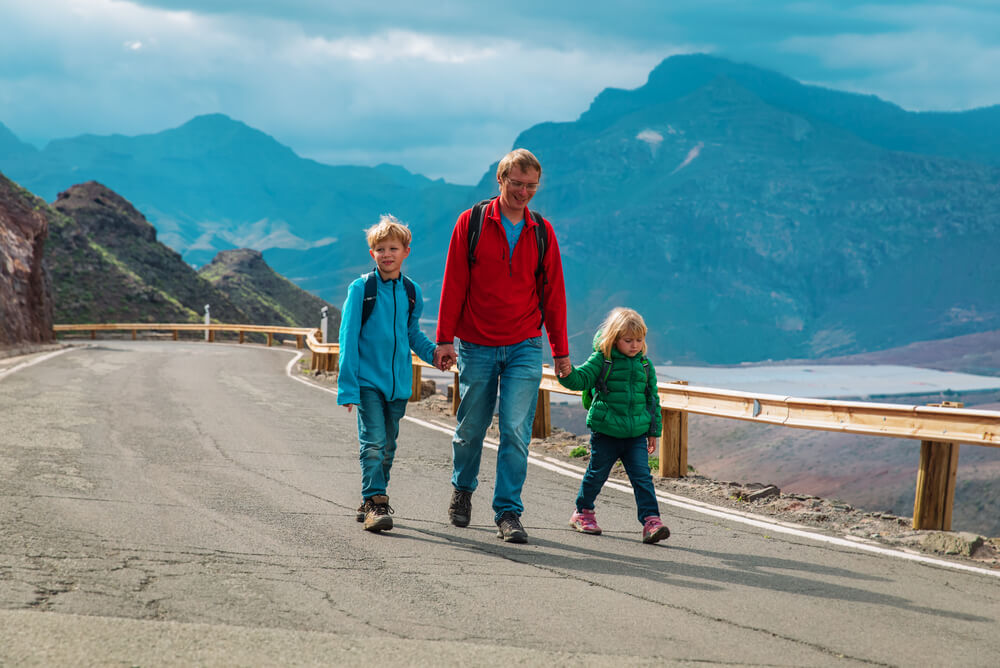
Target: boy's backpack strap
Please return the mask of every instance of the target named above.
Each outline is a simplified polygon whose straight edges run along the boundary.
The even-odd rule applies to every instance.
[[[416,290],[413,281],[401,273],[400,277],[404,287],[408,301],[408,327],[411,323],[416,301]]]
[[[379,278],[377,273],[377,269],[373,269],[372,271],[365,275],[364,294],[362,305],[361,326],[363,327],[370,317],[373,311],[377,295]],[[407,296],[408,304],[408,326],[412,319],[416,301],[416,291],[415,286],[411,279],[401,274],[400,278]]]
[[[364,276],[365,280],[364,285],[364,296],[362,304],[361,324],[362,328],[370,317],[374,307],[377,294],[378,282],[377,270],[373,270]]]

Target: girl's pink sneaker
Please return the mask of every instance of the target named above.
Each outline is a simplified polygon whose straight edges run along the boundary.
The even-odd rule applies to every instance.
[[[601,528],[596,524],[595,511],[591,509],[585,509],[574,512],[570,519],[569,524],[579,532],[595,535],[600,535],[602,532]]]
[[[642,543],[655,543],[660,541],[669,537],[670,533],[669,529],[664,525],[658,516],[647,516],[644,520],[644,525],[642,535]]]

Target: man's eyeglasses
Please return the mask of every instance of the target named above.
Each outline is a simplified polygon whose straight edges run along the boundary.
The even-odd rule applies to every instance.
[[[533,183],[527,183],[515,180],[509,178],[505,178],[509,186],[516,190],[520,190],[521,188],[525,188],[529,192],[534,192],[538,190],[541,184],[537,182]]]

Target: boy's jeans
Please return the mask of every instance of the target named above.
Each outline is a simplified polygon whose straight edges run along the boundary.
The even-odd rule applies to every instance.
[[[453,440],[453,467],[452,485],[459,490],[473,492],[477,488],[484,436],[492,421],[496,405],[499,383],[499,415],[500,443],[497,455],[496,479],[492,506],[497,519],[506,510],[522,515],[521,491],[526,477],[528,451],[541,377],[542,337],[532,337],[517,344],[505,346],[486,346],[458,341],[459,382],[461,402],[458,410],[456,431]]]
[[[597,432],[592,432],[590,443],[591,447],[591,458],[581,484],[576,502],[577,510],[594,509],[594,501],[609,476],[611,470],[617,460],[621,460],[632,486],[640,523],[649,515],[660,516],[659,509],[648,464],[647,439],[645,435],[632,438],[618,438]]]
[[[396,450],[399,427],[399,421],[405,413],[407,400],[403,399],[388,401],[380,391],[367,387],[360,387],[360,402],[357,407],[358,433],[360,448],[360,461],[362,472],[362,498],[367,499],[375,495],[385,495]]]

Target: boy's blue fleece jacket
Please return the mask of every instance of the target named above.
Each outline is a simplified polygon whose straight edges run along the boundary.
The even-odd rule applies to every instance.
[[[338,405],[360,404],[360,387],[369,387],[379,390],[387,400],[408,399],[412,391],[412,366],[410,348],[427,363],[433,363],[434,343],[419,329],[418,322],[423,309],[422,290],[414,282],[416,301],[409,327],[408,322],[409,303],[401,279],[382,280],[379,275],[374,309],[365,325],[361,328],[361,317],[365,278],[364,274],[350,284],[342,311],[339,340]]]

